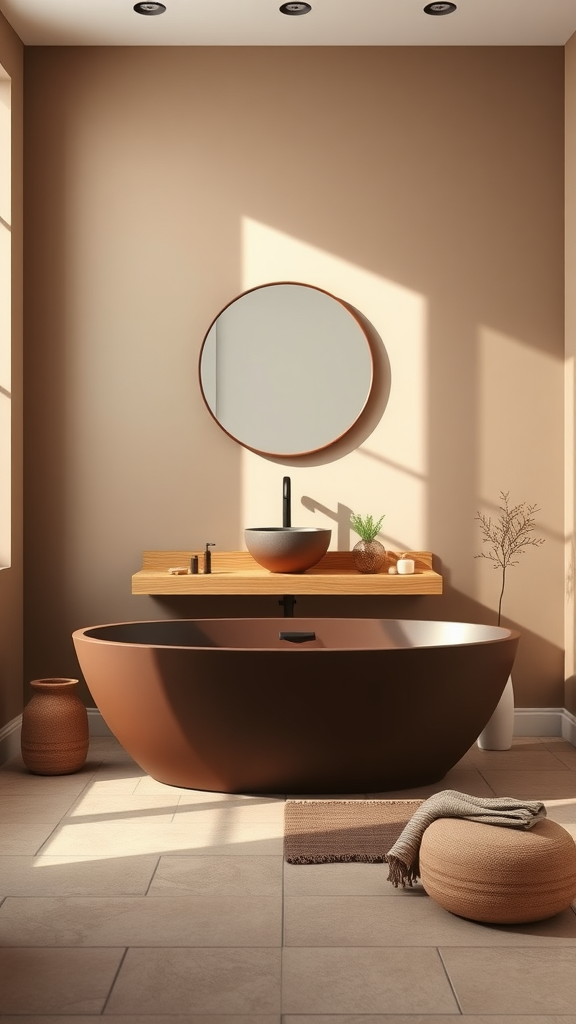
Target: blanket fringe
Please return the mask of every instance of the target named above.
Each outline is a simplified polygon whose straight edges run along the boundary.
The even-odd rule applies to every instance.
[[[407,865],[401,858],[393,855],[388,855],[384,857],[384,862],[388,864],[389,870],[387,881],[391,882],[394,887],[412,887],[419,878],[419,863],[417,861],[411,865]]]

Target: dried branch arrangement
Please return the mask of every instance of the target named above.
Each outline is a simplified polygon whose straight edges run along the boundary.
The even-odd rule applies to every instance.
[[[536,525],[534,515],[541,510],[537,505],[529,505],[524,502],[510,507],[509,492],[500,491],[500,517],[496,521],[478,512],[476,516],[483,536],[482,543],[490,546],[487,551],[483,551],[474,557],[488,559],[494,563],[494,568],[502,573],[501,589],[498,606],[498,625],[500,625],[502,604],[505,589],[507,569],[520,563],[517,556],[523,554],[526,546],[540,546],[545,542],[545,538],[533,536]]]

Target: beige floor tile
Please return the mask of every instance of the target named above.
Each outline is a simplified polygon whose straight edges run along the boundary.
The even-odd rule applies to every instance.
[[[388,867],[384,864],[362,863],[358,862],[297,865],[284,862],[284,895],[301,896],[325,895],[356,896],[400,896],[404,898],[425,894],[420,882],[405,890],[395,887],[387,881]]]
[[[103,795],[118,795],[134,793],[137,789],[141,776],[135,776],[131,773],[125,774],[118,772],[114,772],[107,775],[103,774],[96,775],[90,780],[88,788],[94,796]]]
[[[576,797],[553,800],[555,799],[545,800],[547,815],[551,820],[564,824],[569,823],[576,824]]]
[[[145,895],[149,886],[158,862],[157,855],[116,858],[82,857],[39,857],[3,856],[0,860],[0,896],[100,896]]]
[[[43,777],[27,772],[19,757],[0,769],[0,843],[8,829],[19,853],[0,857],[0,900],[0,930],[12,944],[0,952],[0,963],[14,955],[25,964],[40,953],[40,993],[33,1005],[0,1006],[0,1024],[87,1024],[102,1010],[108,989],[82,989],[82,965],[112,954],[112,964],[119,964],[125,945],[133,944],[114,990],[121,1002],[104,1006],[109,1024],[280,1024],[278,961],[282,886],[286,895],[285,1024],[446,1024],[459,1018],[467,1024],[576,1024],[576,999],[570,1013],[544,1001],[534,1011],[510,1013],[494,1001],[482,1012],[460,1012],[434,944],[448,957],[468,950],[469,971],[461,970],[461,982],[473,987],[473,970],[489,956],[498,965],[496,991],[506,992],[508,977],[505,956],[513,955],[512,981],[532,985],[532,968],[521,958],[528,952],[548,972],[546,956],[575,957],[576,907],[545,923],[505,928],[479,925],[452,916],[430,901],[420,885],[411,890],[396,890],[387,880],[387,865],[360,864],[288,865],[282,860],[283,797],[213,793],[166,786],[147,776],[111,737],[97,737],[84,770],[69,776]],[[511,752],[482,752],[474,745],[447,776],[429,790],[456,789],[490,797],[502,785],[499,795],[546,800],[549,818],[559,821],[576,839],[576,749],[560,737],[516,737]],[[69,953],[82,955],[71,971],[81,1001],[66,1004]],[[40,841],[51,831],[41,856],[32,856],[38,834],[26,829],[41,824]],[[425,790],[382,793],[383,798],[431,795]],[[169,964],[177,981],[171,992],[166,985]],[[422,997],[410,985],[416,974]],[[24,944],[14,950],[15,936]]]
[[[510,1013],[530,1015],[537,1014],[572,1014],[576,1006],[576,955],[574,949],[557,946],[553,948],[496,948],[492,949],[442,948],[440,952],[463,1013],[505,1014]]]
[[[429,898],[419,899],[406,892],[406,899],[390,899],[378,896],[286,896],[284,914],[284,942],[286,946],[321,947],[419,947],[447,945],[480,946],[537,946],[542,949],[561,944],[572,946],[576,965],[576,915],[569,909],[547,921],[519,926],[490,926],[466,920],[449,913]]]
[[[543,772],[503,770],[499,771],[483,770],[484,777],[497,796],[511,796],[519,799],[542,800],[576,797],[576,773],[565,769],[557,771],[548,770]]]
[[[160,827],[149,821],[123,823],[117,820],[97,823],[74,822],[67,818],[55,831],[42,851],[43,855],[75,854],[87,856],[96,849],[100,855],[127,856],[156,853],[234,854],[260,854],[267,855],[281,854],[283,849],[282,828],[270,823],[224,828],[192,828],[189,823],[166,823]]]
[[[104,1018],[107,1024],[281,1024],[281,1014],[172,1014],[168,1017],[164,1014],[137,1015],[131,1014],[107,1014]],[[92,1015],[68,1015],[64,1018],[60,1015],[0,1015],[0,1024],[97,1024],[97,1019]],[[438,1023],[435,1019],[434,1024],[444,1024],[441,1019]]]
[[[12,793],[5,793],[0,790],[0,820],[3,824],[15,824],[19,823],[36,824],[49,824],[56,825],[62,816],[69,810],[75,799],[75,795],[69,794],[56,795],[26,794],[24,799],[22,794]]]
[[[405,949],[343,948],[292,948],[283,949],[283,984],[282,1009],[284,1014],[327,1014],[458,1013],[458,1009],[438,953],[433,949],[412,949],[408,958]]]
[[[548,749],[557,750],[574,750],[576,747],[572,744],[568,740],[561,736],[545,736],[539,738],[543,746]]]
[[[221,795],[202,791],[192,790],[185,788],[166,785],[154,779],[150,775],[145,775],[138,780],[136,793],[141,794],[154,794],[158,793],[171,794],[175,797],[182,795],[187,795],[197,802],[201,802],[204,798],[209,801],[218,801]],[[222,794],[223,799],[229,799],[228,794]]]
[[[573,771],[576,771],[576,749],[570,745],[570,749],[562,748],[558,750],[552,748],[554,754],[559,761],[566,767]]]
[[[63,825],[67,819],[80,820],[94,823],[116,821],[124,823],[129,822],[150,822],[158,825],[173,821],[178,801],[170,802],[159,794],[138,796],[132,792],[121,794],[106,794],[90,789],[83,793],[63,818]]]
[[[214,856],[206,857],[173,855],[161,857],[147,895],[155,897],[172,897],[178,895],[232,895],[241,894],[247,896],[257,895],[282,897],[282,882],[283,860],[281,856]]]
[[[104,764],[116,766],[130,766],[139,767],[134,759],[131,755],[118,745],[105,751],[102,757],[102,761]]]
[[[150,947],[173,946],[279,946],[281,942],[281,900],[277,897],[235,895],[231,896],[202,896],[155,899],[148,897],[115,897],[7,898],[0,907],[0,945],[25,946],[91,946],[143,946]]]
[[[0,972],[2,979],[0,990],[0,1014],[51,1014],[66,1015],[67,1020],[69,1014],[101,1014],[107,996],[124,953],[123,949],[114,948],[102,949],[77,949],[5,948],[0,950]]]
[[[512,750],[514,750],[518,747],[525,747],[530,749],[538,750],[543,744],[544,746],[547,739],[553,740],[555,737],[545,738],[547,737],[527,736],[514,736],[512,742]],[[477,748],[477,743],[472,746]]]
[[[417,787],[411,789],[391,791],[375,794],[376,797],[389,798],[403,797],[407,799],[418,798],[426,798],[443,790],[450,789],[476,796],[489,797],[494,795],[492,789],[485,779],[475,768],[467,769],[454,768],[436,783],[430,785]]]
[[[54,830],[55,826],[51,824],[31,824],[5,823],[0,830],[0,855],[20,855],[27,856],[36,854]]]
[[[576,1014],[558,1016],[554,1015],[538,1015],[527,1018],[526,1015],[450,1015],[409,1014],[361,1015],[332,1015],[326,1014],[302,1015],[284,1014],[282,1020],[284,1024],[576,1024]],[[20,1024],[15,1019],[13,1024]]]
[[[179,803],[182,809],[193,809],[197,806],[204,805],[207,810],[211,805],[216,809],[225,804],[244,806],[273,807],[280,803],[286,802],[284,796],[257,795],[253,794],[245,795],[186,789],[177,789],[180,798]],[[149,782],[159,786],[163,785],[149,778]],[[147,780],[142,780],[141,786],[145,786]],[[172,787],[162,787],[170,791]]]
[[[181,795],[176,811],[175,821],[182,823],[187,822],[193,825],[210,826],[214,824],[220,826],[251,824],[257,824],[263,822],[274,823],[283,828],[285,800],[253,801],[241,801],[235,800],[223,801],[218,804],[191,804]]]
[[[93,774],[93,782],[103,782],[123,779],[133,781],[136,786],[143,778],[147,777],[145,772],[131,761],[116,763],[103,762]]]
[[[285,794],[241,794],[199,790],[183,787],[170,786],[158,781],[148,775],[144,775],[138,783],[137,793],[170,793],[184,797],[184,801],[192,805],[201,804],[212,804],[219,807],[222,803],[234,802],[249,803],[261,803],[274,802],[285,799]]]
[[[59,798],[69,798],[70,802],[81,793],[94,777],[94,771],[84,771],[62,776],[46,776],[34,775],[24,770],[14,771],[2,769],[0,773],[0,795],[6,794],[40,796],[50,799]]]
[[[504,751],[481,750],[477,748],[470,756],[472,762],[480,772],[505,770],[538,772],[543,771],[559,771],[565,767],[556,752],[545,748],[542,744],[536,749],[523,745]]]
[[[149,1014],[277,1014],[280,1010],[280,949],[199,948],[195,949],[168,948],[164,949],[129,949],[118,976],[106,1008],[106,1014],[140,1013]]]
[[[138,1015],[130,1014],[107,1014],[103,1019],[108,1024],[281,1024],[281,1014],[172,1014],[168,1017],[163,1014]],[[92,1015],[68,1015],[64,1018],[60,1015],[0,1015],[0,1024],[97,1024],[98,1018]],[[441,1019],[438,1023],[435,1019],[434,1024],[444,1024]]]

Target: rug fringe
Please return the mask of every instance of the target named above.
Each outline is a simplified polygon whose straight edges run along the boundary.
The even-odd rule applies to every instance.
[[[320,800],[316,798],[308,799],[287,799],[284,803],[289,804],[305,805],[308,804],[320,804],[324,803],[329,804],[363,805],[376,806],[385,805],[387,806],[400,804],[404,805],[409,804],[416,804],[420,805],[424,802],[422,798],[392,799],[373,800],[360,798],[354,799],[335,799],[331,798],[324,800]]]
[[[297,855],[285,857],[286,863],[299,864],[343,863],[349,863],[353,862],[362,863],[384,863],[384,855],[371,855],[367,854],[363,855],[333,855],[325,854],[316,856],[312,855]]]

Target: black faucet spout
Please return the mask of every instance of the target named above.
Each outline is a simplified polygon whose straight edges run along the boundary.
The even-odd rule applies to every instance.
[[[283,480],[283,527],[291,527],[291,479],[287,475]]]

